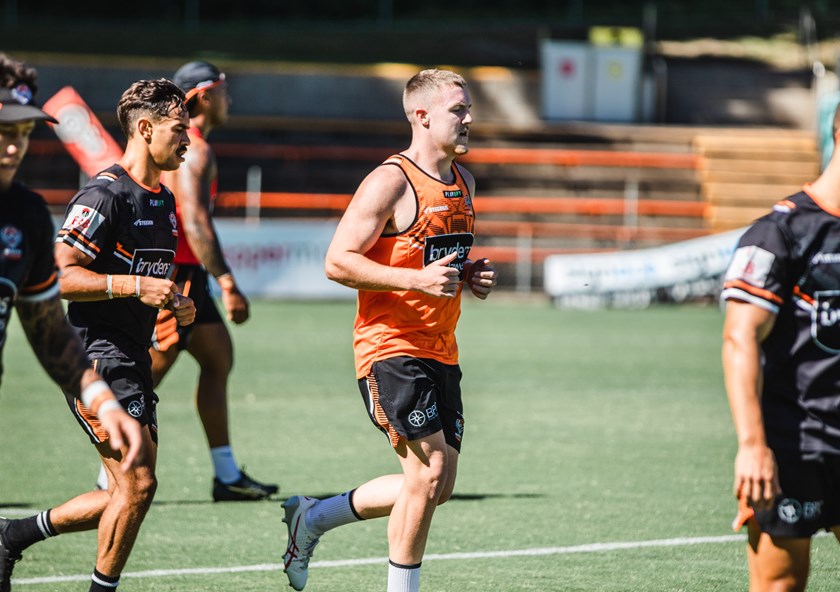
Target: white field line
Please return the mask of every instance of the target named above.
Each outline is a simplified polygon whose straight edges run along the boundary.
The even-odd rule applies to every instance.
[[[436,554],[424,555],[424,562],[438,560],[458,560],[580,554],[651,548],[672,547],[706,544],[716,544],[737,542],[746,540],[744,534],[699,537],[620,542],[595,543],[573,546],[475,552]],[[142,578],[221,574],[248,572],[279,571],[283,569],[283,564],[261,564],[245,566],[190,568],[128,572],[122,574],[122,578]],[[387,564],[387,558],[375,558],[317,561],[310,563],[310,568],[316,569],[381,564]],[[57,576],[16,579],[11,582],[17,586],[35,584],[81,581],[90,581],[90,574],[79,575]]]

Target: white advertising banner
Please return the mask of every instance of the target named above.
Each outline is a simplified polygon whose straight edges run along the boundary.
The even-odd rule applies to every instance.
[[[545,262],[545,291],[561,306],[579,307],[620,306],[644,306],[657,299],[661,290],[669,300],[682,301],[692,297],[711,296],[720,289],[719,282],[733,255],[737,241],[745,229],[728,232],[654,248],[619,252],[549,256]]]
[[[355,298],[356,292],[327,279],[324,272],[325,255],[337,225],[337,220],[320,221],[316,220],[265,220],[253,224],[238,220],[216,219],[215,223],[226,258],[241,289],[248,297],[283,298]]]

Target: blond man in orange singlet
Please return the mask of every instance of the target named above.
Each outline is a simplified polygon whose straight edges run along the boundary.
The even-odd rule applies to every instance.
[[[474,262],[469,256],[473,241],[475,179],[454,160],[468,151],[471,103],[465,80],[459,74],[442,70],[423,70],[407,82],[402,101],[412,129],[411,146],[388,159],[362,181],[338,227],[325,259],[328,278],[359,291],[354,336],[356,371],[360,389],[373,424],[385,433],[402,466],[402,473],[379,477],[343,494],[322,500],[295,495],[284,503],[289,540],[283,562],[292,588],[302,591],[308,578],[308,563],[321,534],[333,528],[360,520],[388,516],[389,559],[388,592],[418,592],[421,561],[435,507],[448,500],[453,491],[464,424],[455,329],[460,313],[460,299],[464,285],[479,299],[485,299],[496,285],[496,274],[485,258]]]

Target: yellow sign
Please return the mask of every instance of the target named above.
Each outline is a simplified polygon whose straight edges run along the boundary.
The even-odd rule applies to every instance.
[[[643,34],[640,29],[629,27],[592,27],[589,31],[589,42],[594,45],[599,46],[603,46],[618,45],[628,47],[642,47],[644,40]]]

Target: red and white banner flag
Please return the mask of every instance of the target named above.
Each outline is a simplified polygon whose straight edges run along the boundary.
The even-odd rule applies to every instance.
[[[122,156],[123,150],[103,126],[91,109],[72,87],[68,86],[63,88],[45,103],[41,109],[58,120],[59,124],[52,126],[59,138],[85,174],[93,176],[117,162]]]

